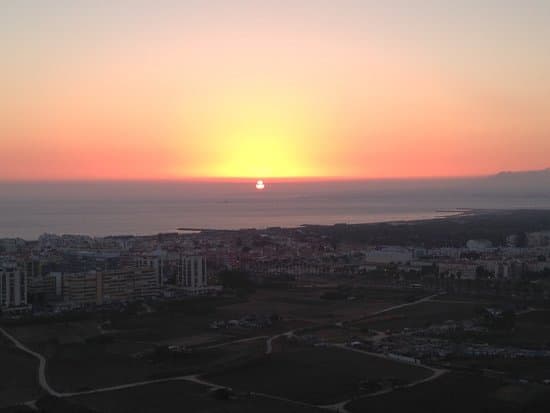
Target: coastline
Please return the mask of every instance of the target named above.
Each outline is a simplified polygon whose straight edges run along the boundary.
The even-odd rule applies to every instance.
[[[445,213],[445,215],[437,215],[430,218],[426,218],[405,220],[383,220],[374,222],[354,223],[315,224],[301,224],[297,226],[273,226],[262,228],[252,227],[248,228],[228,229],[189,227],[180,227],[176,228],[177,231],[188,232],[226,232],[249,231],[263,231],[273,229],[289,230],[312,227],[330,227],[347,225],[350,226],[360,226],[386,224],[411,224],[437,220],[441,220],[490,212],[493,210],[488,210],[465,208],[458,208],[455,210],[436,210],[435,213]]]
[[[325,229],[325,230],[337,228],[372,228],[380,226],[401,226],[406,225],[411,226],[416,225],[452,222],[465,219],[483,216],[492,216],[497,217],[504,214],[548,212],[550,215],[550,208],[509,208],[497,209],[493,208],[489,209],[477,208],[457,208],[455,209],[445,209],[435,210],[433,216],[428,218],[394,219],[382,220],[367,222],[340,223],[318,224],[306,224],[283,226],[275,225],[263,227],[226,228],[185,226],[177,227],[172,230],[148,231],[132,233],[131,231],[112,232],[107,235],[95,235],[80,231],[67,232],[43,231],[46,233],[53,233],[61,235],[78,235],[89,236],[97,238],[118,237],[150,237],[162,234],[179,233],[195,234],[200,233],[232,233],[242,231],[271,231],[275,230],[286,231],[290,231],[302,229]],[[37,241],[38,237],[34,238],[21,236],[6,236],[0,235],[0,239],[17,238],[30,242]]]
[[[323,228],[327,229],[331,228],[346,227],[358,227],[365,228],[386,225],[396,226],[401,225],[418,225],[428,223],[443,223],[445,220],[451,222],[457,219],[484,216],[496,216],[513,213],[546,212],[550,213],[550,209],[539,208],[525,209],[486,209],[464,208],[458,208],[454,210],[437,211],[440,212],[447,212],[447,215],[436,216],[428,218],[405,220],[393,220],[359,223],[310,224],[302,224],[298,226],[275,226],[263,228],[250,228],[228,229],[207,228],[187,227],[180,227],[175,230],[180,231],[187,231],[195,233],[207,232],[214,233],[248,231],[295,230],[313,228],[319,229]]]

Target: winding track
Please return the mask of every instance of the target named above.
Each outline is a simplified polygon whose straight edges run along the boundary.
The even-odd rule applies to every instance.
[[[49,385],[46,375],[46,367],[47,361],[44,356],[28,348],[2,327],[0,327],[0,332],[8,339],[19,349],[34,357],[39,360],[39,367],[37,373],[38,381],[41,388],[50,395],[61,398],[71,397],[128,389],[152,384],[176,381],[185,381],[206,386],[213,390],[227,388],[229,387],[220,385],[201,379],[199,375],[190,375],[143,381],[130,383],[78,392],[67,392],[61,393],[56,391]],[[251,392],[250,394],[260,397],[283,401],[297,405],[319,408],[325,410],[342,413],[349,413],[344,407],[353,400],[347,400],[329,405],[315,405],[268,394]],[[442,294],[439,293],[408,303],[392,306],[376,312],[369,314],[368,317],[374,316],[395,310],[429,301]],[[410,387],[433,380],[444,374],[446,370],[438,369],[424,365],[418,365],[433,371],[432,375],[428,377],[408,384],[402,387]],[[267,338],[266,343],[266,350],[265,354],[270,355],[273,351],[273,341],[285,336],[294,334],[298,330],[290,330]],[[347,350],[353,351],[379,357],[386,358],[385,356],[377,353],[372,353],[343,346]],[[371,397],[390,392],[393,389],[387,389],[377,392],[362,397]],[[29,401],[24,404],[30,405],[34,405],[34,401]],[[255,337],[252,339],[259,339],[259,337]]]
[[[37,374],[40,387],[44,390],[50,395],[58,397],[62,397],[62,394],[57,392],[48,384],[46,376],[46,361],[45,357],[38,353],[33,351],[24,345],[18,340],[4,329],[5,328],[0,327],[0,332],[8,339],[19,349],[31,355],[39,360],[39,366]]]

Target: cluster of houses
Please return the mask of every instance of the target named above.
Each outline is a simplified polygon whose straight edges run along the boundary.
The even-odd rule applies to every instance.
[[[470,240],[461,248],[440,247],[434,248],[348,244],[335,245],[328,237],[316,235],[301,229],[269,229],[265,230],[211,231],[160,234],[152,236],[113,236],[100,238],[83,235],[66,235],[44,234],[38,240],[0,239],[0,305],[3,312],[25,310],[57,302],[59,309],[92,303],[99,305],[119,300],[149,299],[215,293],[220,291],[219,286],[213,286],[216,274],[225,269],[241,270],[250,274],[259,282],[283,277],[285,280],[308,279],[325,276],[368,275],[383,269],[387,275],[417,274],[445,279],[474,280],[481,277],[508,280],[519,279],[526,274],[550,272],[550,232],[541,231],[525,234],[526,240],[521,246],[512,235],[505,245],[493,246],[491,242],[481,239]]]

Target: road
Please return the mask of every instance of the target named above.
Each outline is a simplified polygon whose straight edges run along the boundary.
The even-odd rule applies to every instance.
[[[398,309],[404,308],[410,306],[416,305],[425,302],[433,300],[434,298],[444,294],[446,293],[438,293],[430,296],[425,297],[418,300],[407,303],[392,306],[376,312],[369,314],[369,317],[378,315]]]
[[[368,331],[371,331],[375,333],[375,335],[373,336],[371,336],[366,339],[368,341],[371,343],[378,343],[388,337],[388,334],[385,332],[373,330],[372,329]]]
[[[60,397],[70,397],[115,391],[144,386],[146,385],[163,383],[177,381],[185,381],[205,386],[213,390],[222,389],[228,387],[215,384],[199,378],[199,375],[188,375],[184,376],[169,377],[160,379],[149,380],[101,388],[77,392],[61,393]]]
[[[220,348],[231,345],[243,343],[250,342],[258,340],[269,339],[269,337],[267,336],[253,336],[255,337],[250,337],[242,339],[234,340],[232,341],[215,344],[203,347],[200,348],[202,349],[215,349]]]
[[[371,352],[347,346],[343,344],[334,344],[329,346],[333,347],[338,348],[375,357],[390,360],[396,362],[419,367],[432,371],[432,375],[426,379],[421,379],[410,384],[414,385],[419,384],[428,381],[432,380],[438,377],[447,372],[447,370],[433,367],[421,363],[415,364],[405,361],[390,357],[382,353]],[[413,387],[409,385],[404,386],[405,387]]]
[[[272,346],[273,341],[284,336],[288,337],[294,334],[296,330],[292,330],[273,336],[269,337],[266,342],[266,350],[265,354],[271,354],[273,351],[273,344]]]
[[[45,357],[38,353],[30,349],[24,345],[18,340],[4,329],[5,328],[0,327],[0,332],[8,339],[19,349],[31,355],[39,360],[38,377],[38,381],[41,388],[49,394],[57,397],[61,397],[62,395],[51,388],[47,381],[46,374],[46,361]]]
[[[388,387],[379,391],[339,402],[331,405],[319,406],[319,407],[341,413],[349,413],[346,409],[346,405],[353,401],[365,398],[373,397],[389,393],[397,389],[414,387],[420,384],[432,381],[438,378],[449,371],[448,370],[433,367],[423,364],[412,364],[407,362],[392,358],[380,353],[375,353],[353,348],[343,345],[333,345],[333,347],[337,347],[342,349],[389,360],[415,366],[421,367],[431,371],[431,375],[425,378],[414,381],[405,385],[393,387]]]
[[[269,399],[276,400],[304,407],[313,408],[322,408],[321,406],[299,401],[286,398],[278,396],[267,394],[265,393],[251,392],[249,393],[253,396],[260,397]]]

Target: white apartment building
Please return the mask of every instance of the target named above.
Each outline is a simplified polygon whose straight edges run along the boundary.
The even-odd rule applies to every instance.
[[[157,272],[152,268],[146,267],[140,268],[127,267],[116,270],[94,271],[64,274],[58,273],[51,273],[46,276],[36,278],[31,280],[31,294],[42,295],[48,300],[55,302],[61,301],[75,307],[94,304],[99,305],[117,302],[129,302],[137,300],[143,300],[154,299],[160,295]]]
[[[27,307],[27,279],[24,271],[17,267],[16,263],[5,263],[0,265],[0,308],[5,311],[6,310],[23,307]]]
[[[182,255],[179,260],[177,279],[177,284],[189,293],[193,295],[206,293],[208,290],[208,280],[206,258],[202,256],[190,256]]]
[[[165,271],[165,267],[167,252],[160,250],[155,250],[157,251],[146,253],[141,253],[135,257],[134,262],[137,268],[142,268],[146,267],[154,269],[158,280],[158,284],[161,288],[164,284]]]
[[[450,276],[452,275],[458,277],[462,279],[468,279],[472,280],[476,278],[476,272],[478,265],[477,263],[454,261],[456,262],[442,262],[437,264],[438,272],[440,274],[446,274]]]

